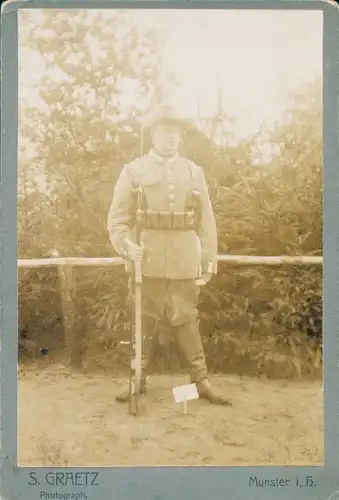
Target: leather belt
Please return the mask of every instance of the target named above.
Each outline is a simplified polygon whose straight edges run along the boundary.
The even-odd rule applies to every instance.
[[[139,210],[137,214],[137,218],[143,229],[148,229],[171,230],[180,231],[197,230],[197,219],[195,210],[190,210],[182,212],[157,211],[148,209],[146,210]]]

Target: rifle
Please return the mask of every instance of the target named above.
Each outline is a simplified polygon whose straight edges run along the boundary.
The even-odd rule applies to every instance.
[[[133,271],[134,305],[132,328],[133,357],[131,361],[130,380],[129,389],[130,393],[129,402],[129,413],[135,416],[138,414],[139,406],[139,398],[141,387],[142,363],[142,269],[141,262],[135,262]],[[136,221],[135,225],[136,233],[136,244],[140,246],[141,240],[141,226],[142,222],[141,218],[142,214],[142,191],[139,187],[134,193],[136,197]]]

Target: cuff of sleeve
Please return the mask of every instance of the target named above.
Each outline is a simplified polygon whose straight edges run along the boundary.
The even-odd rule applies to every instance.
[[[217,268],[218,266],[218,262],[216,258],[215,260],[207,261],[204,264],[203,262],[202,271],[209,274],[217,274],[218,270]]]

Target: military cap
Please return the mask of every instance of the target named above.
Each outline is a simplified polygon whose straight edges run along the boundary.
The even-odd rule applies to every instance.
[[[188,120],[180,113],[178,111],[172,103],[166,101],[158,105],[153,107],[148,113],[144,115],[143,120],[143,126],[149,129],[160,123],[165,122],[175,123],[182,126],[188,126]]]

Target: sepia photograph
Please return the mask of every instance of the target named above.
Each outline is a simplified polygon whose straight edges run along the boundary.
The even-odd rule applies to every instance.
[[[302,10],[46,9],[18,10],[19,56],[18,219],[18,466],[211,466],[324,465],[323,344],[323,205],[323,12]]]

